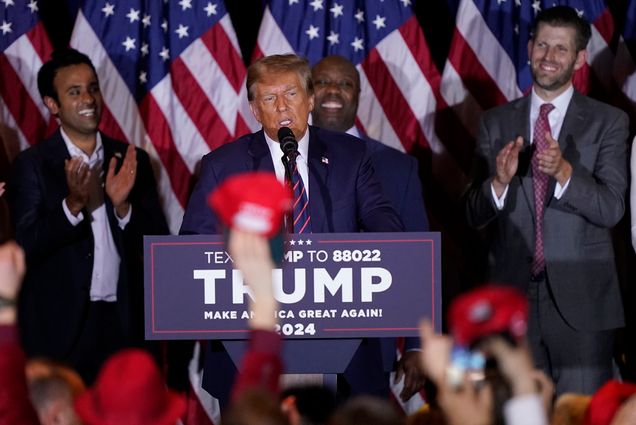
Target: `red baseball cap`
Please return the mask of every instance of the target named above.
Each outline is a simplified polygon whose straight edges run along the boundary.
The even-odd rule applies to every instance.
[[[448,317],[450,330],[456,341],[462,345],[470,345],[476,342],[481,338],[493,334],[505,333],[516,339],[524,337],[527,327],[528,307],[525,295],[513,287],[493,285],[486,285],[457,297],[451,304]]]
[[[183,397],[168,389],[153,358],[145,351],[138,349],[126,349],[112,355],[104,364],[94,385],[77,398],[75,404],[76,410],[81,419],[88,425],[174,425],[184,412],[187,406]]]
[[[292,199],[292,194],[290,189],[276,179],[274,173],[264,172],[250,172],[233,176],[227,179],[214,190],[208,197],[208,202],[211,208],[215,211],[226,226],[254,232],[270,237],[276,235],[281,229],[284,213],[291,209]]]
[[[623,382],[619,382],[615,380],[611,380],[606,383],[593,395],[586,412],[585,416],[584,425],[609,425],[622,404],[633,395],[636,394],[636,384]]]

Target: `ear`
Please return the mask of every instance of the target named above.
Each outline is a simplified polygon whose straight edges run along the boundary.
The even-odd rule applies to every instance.
[[[577,53],[577,57],[575,61],[574,68],[575,71],[578,70],[584,66],[587,61],[587,58],[588,54],[586,49],[582,49]]]
[[[533,46],[534,44],[532,39],[531,38],[528,42],[527,48],[528,52],[528,60],[531,60],[532,56],[532,52]]]
[[[311,94],[308,99],[309,111],[310,112],[312,112],[314,108],[315,96],[314,94]]]
[[[254,105],[254,102],[256,101],[250,101],[249,104],[250,109],[254,116],[257,121],[262,124],[260,113],[260,111],[258,107]]]
[[[59,106],[56,100],[49,96],[43,96],[43,101],[46,107],[48,108],[52,115],[57,116],[57,115],[59,111]]]

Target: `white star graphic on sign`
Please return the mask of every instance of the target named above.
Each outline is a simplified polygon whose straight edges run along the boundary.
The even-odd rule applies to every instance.
[[[180,0],[178,4],[182,7],[182,11],[184,11],[187,9],[192,8],[192,0]]]
[[[323,9],[323,0],[314,0],[309,4],[314,8],[314,12],[320,9]]]
[[[129,13],[125,16],[129,18],[131,24],[132,23],[140,20],[139,13],[140,15],[140,10],[134,10],[132,7],[129,12]]]
[[[169,49],[164,46],[159,54],[160,57],[165,61],[169,59]]]
[[[125,40],[125,41],[122,42],[123,47],[124,46],[126,51],[128,51],[136,48],[135,44],[137,40],[128,36],[127,36]]]
[[[364,20],[364,11],[358,9],[355,15],[354,16],[358,23],[362,23]]]
[[[31,13],[34,13],[38,11],[39,9],[36,1],[35,0],[31,0],[28,4],[27,6],[31,11]]]
[[[188,32],[189,28],[188,26],[185,26],[181,24],[179,24],[179,26],[175,32],[179,37],[179,39],[189,36]]]
[[[13,32],[12,31],[11,27],[13,23],[7,22],[3,20],[2,26],[1,24],[0,26],[0,30],[1,30],[3,35]]]
[[[217,5],[210,2],[209,1],[204,9],[205,13],[206,11],[207,17],[210,17],[212,15],[216,15],[217,13]]]
[[[111,4],[107,2],[103,8],[100,10],[104,13],[105,17],[107,17],[113,15],[114,15],[114,4]]]
[[[143,27],[145,28],[151,25],[151,16],[147,14],[144,14],[144,16],[142,20]]]
[[[333,7],[329,10],[333,13],[333,17],[336,18],[343,15],[343,5],[340,5],[336,3],[334,3]]]
[[[411,0],[401,0],[403,4],[404,7],[407,7],[411,5]]]
[[[376,30],[378,30],[383,27],[386,27],[385,20],[386,22],[386,17],[380,17],[380,15],[376,15],[376,17],[372,23],[376,26]]]
[[[146,43],[142,43],[140,50],[140,51],[143,57],[149,54],[149,45]]]
[[[331,45],[339,44],[339,34],[334,32],[335,31],[331,31],[329,35],[329,36],[326,37],[330,44]]]
[[[139,77],[139,79],[140,83],[144,84],[147,83],[147,73],[145,71],[141,71]]]
[[[540,1],[538,0],[534,0],[532,6],[533,10],[534,8],[534,13],[535,15],[541,10]]]
[[[354,41],[350,44],[354,49],[357,53],[358,50],[362,50],[364,49],[363,44],[363,39],[356,37],[355,37]]]
[[[310,25],[309,29],[304,32],[309,36],[309,40],[319,37],[319,27],[315,27],[312,25]]]
[[[15,5],[14,0],[2,0],[2,1],[5,5],[5,7],[7,7]]]
[[[307,245],[311,245],[312,243],[313,242],[309,239],[307,239],[305,243]]]
[[[167,20],[164,19],[161,25],[161,27],[165,33],[166,32],[168,31],[168,24]]]
[[[299,2],[299,0],[289,0],[289,4],[290,6],[294,4]]]
[[[301,238],[298,242],[298,245],[304,245],[304,242]]]
[[[295,239],[294,241],[293,239],[289,241],[290,246],[291,245],[295,245],[296,244]]]

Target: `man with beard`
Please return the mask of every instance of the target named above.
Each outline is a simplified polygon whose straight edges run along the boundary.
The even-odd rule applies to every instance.
[[[536,18],[528,51],[534,83],[531,93],[525,97],[487,112],[482,116],[476,152],[475,180],[467,198],[467,215],[472,226],[486,229],[491,243],[490,280],[514,285],[526,291],[530,305],[528,337],[534,360],[555,382],[557,394],[572,392],[591,394],[612,376],[612,355],[615,330],[624,324],[623,309],[615,265],[610,230],[623,216],[625,207],[628,119],[622,111],[583,96],[574,89],[572,83],[573,73],[585,65],[587,56],[586,46],[590,37],[590,26],[572,8],[560,6],[541,11]]]
[[[355,125],[355,120],[360,96],[360,79],[359,74],[352,62],[341,56],[334,55],[323,58],[312,69],[312,78],[314,86],[315,103],[312,115],[314,125],[331,130],[345,132],[362,139],[371,155],[373,166],[386,198],[390,201],[404,224],[405,231],[428,231],[428,221],[422,196],[422,189],[418,174],[417,161],[412,157],[360,133]],[[420,347],[419,338],[405,338],[405,352],[397,363],[396,372],[398,381],[404,375],[404,385],[400,396],[405,401],[422,388],[423,378],[418,368],[418,352],[413,350]],[[396,355],[395,338],[383,338],[372,343],[380,343],[384,370],[389,373],[393,368]],[[355,387],[364,385],[364,378],[369,372],[362,367],[352,368],[345,375],[352,386],[353,393],[358,392]],[[364,357],[361,351],[357,357]]]

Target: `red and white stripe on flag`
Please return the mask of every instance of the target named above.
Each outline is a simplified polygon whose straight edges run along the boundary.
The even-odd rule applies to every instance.
[[[71,46],[89,55],[98,70],[105,107],[101,127],[106,133],[133,143],[147,151],[153,160],[161,200],[171,232],[177,233],[180,225],[198,163],[204,154],[258,127],[248,108],[245,87],[245,69],[229,15],[225,14],[197,38],[187,40],[188,27],[183,25],[177,28],[170,16],[155,16],[151,6],[136,9],[128,0],[106,2],[104,9],[98,10],[88,2],[79,12],[71,39]],[[170,53],[174,41],[161,38],[150,32],[145,39],[143,31],[164,24],[166,36],[179,41],[185,33],[188,44],[177,54]],[[111,18],[121,19],[127,24],[139,25],[135,30],[142,33],[138,38],[127,37],[126,26],[102,27],[102,22]],[[143,51],[132,58],[138,62],[126,63],[120,58],[129,50]],[[124,75],[128,68],[140,70],[131,83]],[[182,11],[178,5],[172,5],[167,13],[176,14]],[[124,49],[120,46],[126,41],[130,43]],[[208,16],[217,11],[208,9]],[[148,16],[146,24],[142,18]],[[161,78],[151,79],[159,74]]]
[[[0,32],[2,50],[0,54],[0,120],[0,137],[4,138],[6,143],[17,142],[17,146],[11,146],[13,154],[45,138],[56,126],[54,120],[43,103],[37,88],[37,73],[44,61],[48,59],[52,50],[51,44],[42,23],[35,12],[33,16],[27,11],[14,15],[10,14],[15,7],[7,8],[4,14],[3,25]],[[34,20],[35,22],[24,22]]]

